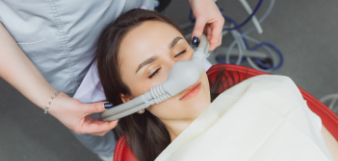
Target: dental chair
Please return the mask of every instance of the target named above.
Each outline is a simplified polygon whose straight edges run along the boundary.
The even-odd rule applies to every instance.
[[[218,64],[211,67],[207,72],[208,77],[210,86],[212,86],[216,81],[216,79],[221,72],[225,73],[223,74],[222,80],[223,86],[219,87],[224,87],[223,89],[219,88],[217,92],[221,93],[228,88],[248,78],[259,75],[268,73],[263,72],[250,68],[242,66],[221,64]],[[299,88],[310,109],[315,113],[322,119],[322,123],[333,136],[338,141],[338,116],[326,106],[317,99],[307,92],[301,88]],[[126,138],[122,135],[119,139],[114,153],[114,161],[137,161],[130,149],[129,149]]]

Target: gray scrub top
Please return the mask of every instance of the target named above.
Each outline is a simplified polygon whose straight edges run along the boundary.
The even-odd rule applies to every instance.
[[[154,9],[154,0],[61,0],[0,0],[0,21],[14,38],[20,47],[36,66],[51,85],[55,88],[72,96],[80,84],[94,59],[97,42],[102,31],[106,25],[114,20],[121,14],[133,8],[143,7],[149,9]]]

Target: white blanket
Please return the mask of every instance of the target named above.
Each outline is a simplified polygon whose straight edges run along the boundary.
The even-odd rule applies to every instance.
[[[272,76],[264,75],[251,78],[227,90],[216,98],[212,104],[157,157],[156,161],[333,161],[321,134],[321,127],[316,122],[316,116],[308,107],[297,87],[288,77],[282,76]]]

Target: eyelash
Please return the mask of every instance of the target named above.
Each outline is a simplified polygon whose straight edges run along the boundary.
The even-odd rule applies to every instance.
[[[158,74],[158,71],[162,68],[158,68],[156,71],[151,74],[148,78],[151,79],[157,72]]]
[[[177,58],[175,57],[179,56],[180,56],[180,55],[185,53],[186,51],[186,49],[182,51],[173,57]]]
[[[154,74],[157,74],[161,68],[158,68],[156,71],[151,74],[148,78],[150,79],[154,76],[156,75]],[[180,55],[185,53],[186,51],[186,49],[182,51],[174,56],[175,57],[181,56]]]

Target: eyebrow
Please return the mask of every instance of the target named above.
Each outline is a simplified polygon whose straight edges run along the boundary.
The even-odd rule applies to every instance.
[[[138,67],[136,71],[136,73],[143,67],[146,65],[151,63],[158,59],[158,57],[157,56],[153,56],[149,58],[142,62]]]
[[[158,58],[157,56],[153,56],[149,58],[142,62],[138,67],[136,71],[136,74],[142,67],[146,66],[146,65],[151,63],[158,59]],[[169,45],[169,48],[173,48],[178,42],[180,40],[184,38],[178,36],[174,38]]]
[[[184,39],[181,37],[177,36],[177,37],[173,39],[169,46],[169,48],[171,48],[175,46],[179,40]]]

